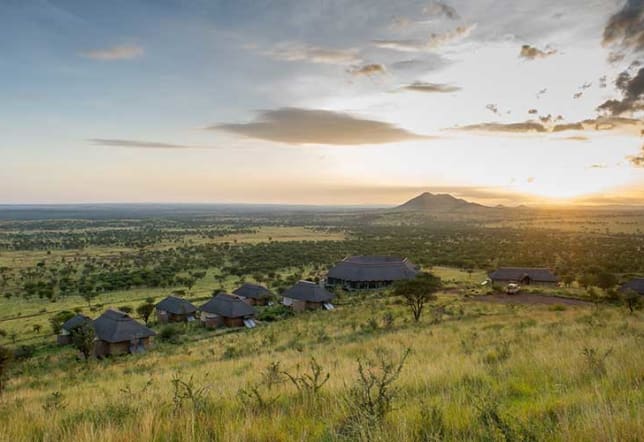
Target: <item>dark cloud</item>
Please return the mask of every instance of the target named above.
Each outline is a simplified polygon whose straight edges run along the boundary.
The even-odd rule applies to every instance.
[[[378,64],[372,63],[374,64],[368,64],[352,68],[347,71],[353,75],[365,75],[367,76],[384,74],[387,72],[383,64]]]
[[[461,88],[453,85],[437,83],[415,82],[404,87],[404,89],[420,92],[431,93],[442,93],[455,92],[461,90]]]
[[[494,104],[487,104],[486,107],[486,109],[490,110],[491,112],[495,114],[499,114],[498,106]]]
[[[610,17],[605,27],[603,35],[603,45],[615,45],[625,49],[633,50],[638,52],[644,50],[644,0],[628,0],[624,5],[622,9]]]
[[[149,141],[117,139],[110,139],[94,138],[88,140],[93,144],[99,146],[134,148],[155,149],[186,149],[199,148],[195,146],[183,145]]]
[[[556,54],[557,52],[556,50],[552,49],[541,50],[535,47],[534,47],[527,44],[522,46],[519,56],[526,59],[531,60],[541,58],[545,58],[552,55]]]
[[[294,108],[280,108],[282,109],[262,111],[256,121],[245,123],[222,124],[209,127],[208,129],[221,130],[252,138],[291,144],[361,145],[366,144],[380,144],[417,139],[425,139],[432,138],[413,133],[385,122],[360,118],[344,113],[325,110]]]
[[[538,110],[533,108],[528,110],[528,114],[537,114],[538,112]]]
[[[633,77],[626,71],[620,73],[615,82],[616,87],[622,92],[622,100],[614,99],[608,100],[596,108],[600,112],[615,116],[626,114],[630,114],[634,112],[644,110],[644,68],[640,68],[637,74]]]
[[[460,19],[460,17],[456,10],[452,7],[444,3],[440,2],[432,2],[422,10],[427,16],[443,16],[448,18],[452,20],[456,20]]]

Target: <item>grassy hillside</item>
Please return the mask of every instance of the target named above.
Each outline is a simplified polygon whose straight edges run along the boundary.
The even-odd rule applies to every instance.
[[[306,440],[379,440],[383,441],[476,440],[638,440],[644,427],[642,382],[644,326],[640,315],[630,315],[616,307],[507,306],[465,301],[448,294],[438,297],[443,313],[430,309],[418,324],[413,323],[406,307],[393,298],[369,294],[340,299],[336,311],[308,313],[274,323],[266,323],[256,329],[221,334],[189,329],[174,343],[157,341],[156,349],[146,354],[83,363],[71,349],[45,351],[16,367],[0,403],[0,440],[73,440],[77,441],[186,440],[257,441]],[[397,365],[407,348],[411,349],[398,378],[391,384],[392,402],[381,418],[364,412],[369,408],[359,400],[358,361],[378,378],[379,368],[370,366],[368,361]],[[315,394],[302,386],[299,391],[283,372],[295,377],[310,373],[311,357],[321,366],[320,380],[329,379]]]

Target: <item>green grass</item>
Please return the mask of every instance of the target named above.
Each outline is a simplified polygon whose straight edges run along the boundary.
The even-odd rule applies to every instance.
[[[571,307],[556,312],[545,306],[508,306],[461,302],[453,295],[440,296],[437,303],[446,305],[446,313],[436,324],[428,311],[418,325],[412,322],[406,307],[396,300],[373,293],[339,298],[335,312],[308,312],[283,321],[261,325],[258,329],[216,334],[198,329],[189,330],[180,345],[157,342],[156,348],[146,354],[85,363],[76,361],[73,349],[46,348],[14,370],[0,405],[0,440],[201,440],[246,441],[357,440],[357,433],[346,433],[354,411],[346,395],[357,379],[357,359],[373,358],[382,352],[387,360],[396,361],[408,346],[412,351],[395,386],[391,412],[371,427],[362,421],[357,429],[379,441],[418,441],[424,435],[446,440],[502,440],[506,438],[542,440],[638,440],[644,428],[642,377],[644,358],[641,342],[644,331],[642,315],[630,315],[615,307],[604,307],[597,313],[590,307]],[[273,361],[290,373],[304,372],[312,356],[331,376],[318,395],[301,394],[288,382],[275,383],[269,391],[262,374]],[[172,378],[176,376],[206,390],[200,401],[180,400],[182,407],[174,407]],[[276,399],[266,407],[240,401],[240,392],[256,385],[264,399]],[[594,349],[599,356],[609,352],[602,364],[594,362],[584,355],[584,349]],[[394,319],[390,328],[384,328],[383,316],[387,311]]]

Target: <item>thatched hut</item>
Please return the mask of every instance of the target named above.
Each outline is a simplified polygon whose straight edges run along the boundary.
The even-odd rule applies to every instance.
[[[92,324],[92,319],[86,316],[81,314],[77,314],[69,319],[63,323],[61,327],[60,332],[57,336],[57,343],[60,345],[68,345],[72,343],[72,332],[76,329],[88,323]]]
[[[130,353],[137,353],[142,352],[149,348],[152,344],[152,337],[156,335],[154,331],[137,322],[125,313],[117,310],[109,309],[94,321],[95,339],[95,355],[98,357]]]
[[[502,284],[507,283],[515,283],[523,285],[548,285],[550,286],[558,284],[559,279],[550,269],[544,268],[505,267],[496,270],[488,275],[490,279],[493,283],[498,283]]]
[[[156,309],[157,320],[161,323],[176,322],[186,322],[195,320],[195,316],[197,309],[192,303],[182,298],[172,295],[170,295],[155,305]]]
[[[632,290],[641,295],[644,295],[644,278],[634,278],[632,279],[621,286],[620,291]]]
[[[220,326],[235,327],[240,327],[245,326],[252,329],[255,326],[254,317],[256,313],[255,309],[238,297],[230,294],[223,293],[219,293],[206,303],[200,307],[202,323],[209,328],[216,328]]]
[[[268,304],[269,301],[273,296],[272,292],[265,287],[257,284],[246,283],[241,286],[233,291],[233,294],[237,296],[241,299],[246,302],[250,305],[259,305],[263,306]]]
[[[294,311],[298,312],[315,309],[323,308],[329,310],[334,308],[331,302],[335,295],[316,283],[308,281],[298,281],[295,285],[288,289],[283,294],[283,305],[291,307]]]
[[[328,286],[340,286],[347,289],[376,289],[388,286],[398,281],[403,280],[413,279],[419,272],[415,265],[406,258],[402,258],[389,256],[352,256],[346,258],[338,263],[329,270],[326,282]]]

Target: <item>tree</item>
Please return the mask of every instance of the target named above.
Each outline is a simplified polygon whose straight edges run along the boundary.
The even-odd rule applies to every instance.
[[[92,324],[87,322],[75,328],[71,332],[72,344],[78,349],[87,361],[92,354],[94,349],[94,344],[95,332]]]
[[[149,302],[145,302],[137,307],[136,310],[137,314],[143,319],[147,326],[149,319],[149,318],[154,310],[155,307],[153,303]]]
[[[636,310],[640,308],[642,304],[642,295],[631,289],[626,289],[621,293],[620,297],[625,306],[626,306],[632,315]]]
[[[600,288],[606,291],[614,287],[618,282],[617,278],[614,274],[604,271],[600,271],[596,276],[596,285]]]
[[[394,295],[402,297],[411,310],[414,320],[418,322],[422,314],[425,304],[436,299],[435,293],[441,288],[442,283],[440,278],[430,273],[422,273],[412,280],[407,280],[397,283],[394,289]]]
[[[74,312],[64,310],[57,313],[50,318],[50,322],[52,329],[53,333],[56,335],[60,333],[62,325],[69,319],[75,316]]]
[[[5,381],[8,370],[8,368],[13,356],[12,351],[5,347],[0,346],[0,396],[5,388]]]

